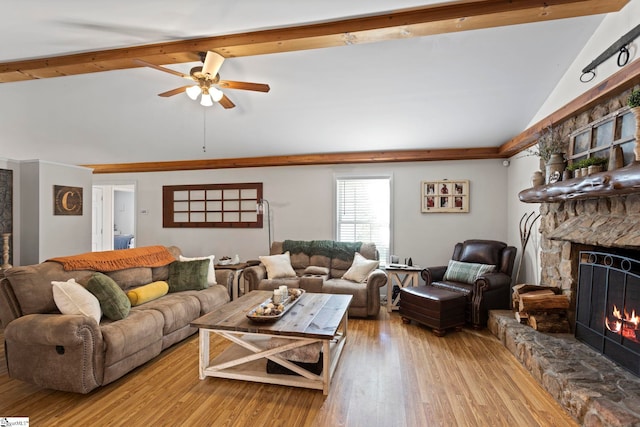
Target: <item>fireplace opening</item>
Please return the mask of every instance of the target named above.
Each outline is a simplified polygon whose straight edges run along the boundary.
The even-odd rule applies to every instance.
[[[575,335],[577,338],[636,375],[640,377],[640,304],[640,261],[633,258],[612,253],[593,251],[580,251],[579,259]]]

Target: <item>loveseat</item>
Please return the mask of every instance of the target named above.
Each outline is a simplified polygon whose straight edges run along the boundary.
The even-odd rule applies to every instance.
[[[165,349],[197,332],[190,322],[228,302],[234,274],[231,270],[213,270],[213,259],[177,261],[181,254],[178,247],[153,246],[149,247],[91,253],[96,257],[115,257],[120,264],[100,265],[101,274],[97,269],[85,268],[74,269],[74,265],[51,260],[35,265],[9,268],[0,282],[0,319],[4,327],[6,360],[9,376],[46,388],[81,393],[87,393],[99,386],[108,384],[157,356]],[[78,297],[88,291],[79,286],[91,290],[90,286],[98,286],[99,293],[107,289],[125,294],[125,299],[119,294],[118,305],[109,304],[96,292],[100,311],[96,315],[90,297],[85,305],[79,305],[81,314],[61,314],[69,311],[68,303],[76,308]],[[153,262],[148,261],[153,253],[162,254]],[[194,275],[183,273],[189,267]],[[108,311],[113,318],[123,317],[117,320],[106,317]],[[145,256],[137,256],[145,250]],[[112,287],[100,287],[104,283]]]
[[[388,275],[382,270],[377,268],[379,255],[374,243],[348,242],[339,242],[328,240],[298,241],[294,239],[271,243],[270,256],[260,257],[261,264],[244,269],[245,290],[273,290],[282,285],[292,288],[300,288],[306,291],[316,293],[348,294],[353,296],[348,312],[351,317],[364,317],[378,315],[380,308],[380,288],[386,284]],[[285,264],[282,274],[272,274],[268,272],[270,265],[275,260]],[[287,270],[286,263],[290,263]]]

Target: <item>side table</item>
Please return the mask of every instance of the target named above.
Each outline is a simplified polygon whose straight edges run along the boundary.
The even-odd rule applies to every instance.
[[[411,286],[415,287],[419,285],[419,273],[422,269],[422,267],[414,266],[404,266],[396,267],[386,266],[385,270],[388,276],[387,285],[387,311],[389,312],[400,309],[398,305],[400,298],[400,294],[399,292],[394,299],[392,296],[394,285],[396,285],[400,288]]]
[[[225,270],[232,270],[235,272],[233,280],[232,288],[232,292],[231,299],[234,300],[238,299],[240,295],[239,289],[240,287],[240,277],[242,273],[242,270],[249,266],[247,263],[238,263],[236,264],[216,264],[215,267],[216,269]]]

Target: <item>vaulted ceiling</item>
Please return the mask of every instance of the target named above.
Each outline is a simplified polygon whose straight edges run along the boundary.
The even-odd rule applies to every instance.
[[[453,3],[420,0],[296,1],[127,1],[91,2],[7,0],[0,18],[0,134],[3,156],[19,160],[36,158],[75,164],[95,164],[180,161],[318,154],[457,149],[488,153],[524,130],[562,75],[602,20],[603,13],[619,10],[628,0],[475,0]],[[227,58],[220,71],[221,78],[270,84],[270,93],[222,89],[238,107],[224,110],[221,106],[203,107],[182,94],[163,99],[156,94],[185,85],[185,79],[138,64],[137,58],[187,74],[198,62],[198,51],[214,50]]]

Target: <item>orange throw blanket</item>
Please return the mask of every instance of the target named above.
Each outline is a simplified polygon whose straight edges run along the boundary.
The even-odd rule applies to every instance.
[[[72,256],[52,258],[46,261],[54,261],[62,264],[65,271],[80,270],[93,270],[102,272],[106,272],[137,267],[158,267],[166,265],[176,261],[175,257],[170,253],[166,247],[158,245],[127,249],[97,252],[91,252]]]

